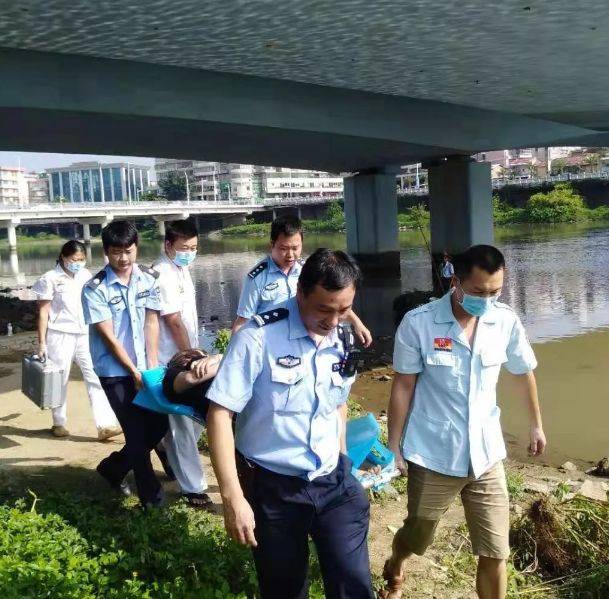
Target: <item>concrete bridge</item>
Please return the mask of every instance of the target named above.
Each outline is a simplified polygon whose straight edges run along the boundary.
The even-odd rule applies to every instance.
[[[0,144],[7,150],[164,156],[318,169],[344,173],[348,248],[372,274],[399,274],[399,256],[395,175],[398,165],[422,161],[428,168],[433,253],[460,251],[470,244],[492,241],[490,165],[472,162],[471,154],[492,149],[568,145],[609,146],[609,71],[606,67],[604,34],[609,26],[609,13],[600,2],[556,0],[548,11],[538,3],[475,0],[465,3],[433,3],[426,0],[371,3],[367,0],[303,1],[283,3],[224,1],[110,0],[98,4],[81,0],[29,0],[26,6],[13,2],[4,7],[0,28]]]
[[[115,219],[153,218],[157,221],[161,235],[165,234],[165,221],[184,219],[192,215],[206,215],[210,216],[227,215],[241,215],[245,216],[260,212],[271,211],[274,219],[279,208],[293,208],[301,218],[303,206],[324,206],[336,199],[319,196],[302,199],[266,199],[260,202],[252,203],[235,201],[223,202],[192,201],[188,202],[145,202],[141,201],[96,203],[55,203],[39,204],[21,207],[0,206],[0,228],[6,228],[9,246],[12,251],[17,249],[17,226],[22,225],[57,223],[80,223],[83,227],[83,236],[86,243],[90,243],[91,238],[90,229],[91,224],[105,225]]]

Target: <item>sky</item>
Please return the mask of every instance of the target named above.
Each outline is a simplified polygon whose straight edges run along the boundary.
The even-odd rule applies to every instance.
[[[41,171],[49,168],[67,166],[75,162],[91,161],[108,162],[133,162],[139,164],[151,166],[154,164],[154,159],[150,158],[127,156],[118,156],[75,154],[45,153],[21,152],[10,152],[2,151],[0,154],[0,166],[19,166],[19,164],[27,170],[36,171]]]

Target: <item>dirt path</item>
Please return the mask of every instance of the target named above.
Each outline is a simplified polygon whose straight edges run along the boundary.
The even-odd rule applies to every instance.
[[[0,337],[0,479],[10,486],[11,480],[32,481],[38,487],[47,480],[55,486],[71,473],[77,471],[79,476],[95,487],[104,490],[104,483],[95,472],[95,467],[100,460],[124,442],[122,436],[103,443],[98,442],[86,391],[77,368],[73,370],[68,393],[68,428],[71,434],[69,438],[57,439],[50,434],[51,418],[50,412],[40,410],[21,393],[21,356],[24,351],[33,349],[33,334],[25,333],[10,337]],[[428,597],[457,599],[463,597],[475,597],[472,584],[467,580],[457,588],[451,586],[443,562],[446,550],[439,546],[420,558],[415,556],[409,561],[406,597]],[[394,530],[398,528],[406,515],[406,497],[402,495],[387,498],[372,504],[369,546],[373,572],[379,574],[389,553]],[[550,476],[557,480],[566,478],[556,470],[528,465],[517,465],[527,478],[546,479]],[[438,535],[465,522],[461,507],[457,502],[449,511],[439,527]],[[207,455],[200,455],[210,478],[210,494],[216,505],[221,504],[217,486]],[[169,500],[178,498],[177,484],[167,481],[162,475],[162,470],[155,456],[154,461]]]

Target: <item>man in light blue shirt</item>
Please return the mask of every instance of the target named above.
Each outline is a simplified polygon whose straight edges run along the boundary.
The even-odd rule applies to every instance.
[[[256,316],[234,336],[207,396],[211,401],[207,421],[212,458],[223,500],[226,529],[232,538],[253,548],[262,599],[297,599],[307,596],[308,536],[312,537],[318,551],[327,599],[370,599],[372,594],[366,541],[370,508],[364,490],[351,474],[351,462],[345,455],[346,401],[354,376],[352,337],[339,323],[349,314],[360,278],[359,267],[344,251],[316,250],[303,266],[296,296],[281,306]],[[234,437],[231,425],[233,413],[237,413]]]
[[[392,557],[386,562],[384,574],[389,584],[387,598],[396,599],[401,596],[404,560],[413,553],[422,555],[432,540],[439,519],[459,493],[463,503],[474,552],[478,557],[477,591],[481,599],[505,597],[507,580],[505,562],[509,555],[509,505],[503,463],[506,453],[496,401],[496,385],[502,364],[514,375],[530,417],[530,453],[540,455],[546,446],[533,371],[537,363],[519,318],[507,305],[496,302],[502,288],[505,264],[502,254],[492,246],[474,246],[455,258],[452,290],[439,300],[420,307],[406,314],[396,333],[393,365],[396,372],[389,407],[389,444],[396,457],[396,466],[405,473],[408,462],[408,517],[394,538]]]
[[[140,371],[155,367],[158,362],[158,341],[159,331],[158,312],[161,308],[157,280],[159,274],[149,268],[136,265],[138,236],[135,226],[128,221],[114,221],[102,230],[102,244],[109,263],[83,287],[82,297],[85,320],[90,330],[90,350],[95,371],[124,432],[125,445],[122,450],[111,454],[98,465],[97,470],[114,488],[121,488],[126,474],[133,469],[141,505],[158,505],[162,499],[162,491],[151,464],[150,452],[162,438],[167,428],[166,416],[140,408],[132,403],[142,383]]]
[[[237,314],[232,329],[233,334],[254,316],[280,305],[296,295],[298,281],[302,267],[301,255],[303,248],[303,224],[296,216],[287,215],[275,219],[271,226],[270,247],[271,253],[257,264],[247,275],[242,289]],[[345,320],[352,325],[354,333],[366,348],[372,343],[371,333],[352,310]]]

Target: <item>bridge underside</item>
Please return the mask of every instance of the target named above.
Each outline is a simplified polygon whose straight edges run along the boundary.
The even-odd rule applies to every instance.
[[[2,149],[75,153],[98,153],[182,158],[317,169],[355,174],[345,191],[350,249],[368,258],[376,256],[398,258],[394,172],[398,165],[423,160],[431,165],[432,250],[456,251],[478,240],[489,240],[490,183],[482,167],[470,166],[466,158],[473,153],[504,148],[576,145],[609,145],[609,71],[606,67],[606,32],[609,27],[609,12],[600,2],[556,0],[549,9],[499,0],[476,0],[466,3],[431,3],[427,0],[410,0],[400,3],[347,0],[273,3],[230,0],[204,2],[149,0],[90,2],[83,0],[29,0],[27,6],[12,1],[4,8],[0,25],[0,142]]]

